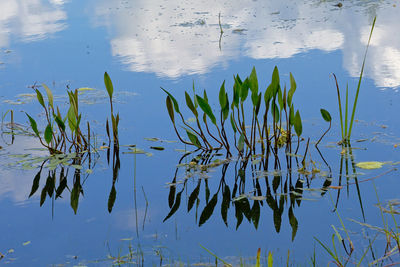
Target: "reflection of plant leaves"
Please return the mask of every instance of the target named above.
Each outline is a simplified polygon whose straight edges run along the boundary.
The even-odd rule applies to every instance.
[[[223,198],[221,206],[221,215],[223,220],[226,225],[227,226],[228,226],[227,219],[227,214],[230,204],[230,191],[229,186],[225,185],[224,191],[223,194]]]
[[[240,207],[243,213],[249,222],[251,221],[252,217],[252,216],[250,208],[250,204],[248,198],[246,198],[248,197],[244,198],[239,201],[236,201],[239,203],[239,207]]]
[[[55,185],[55,176],[52,176],[49,174],[48,178],[47,178],[45,187],[47,188],[47,192],[50,198],[51,197],[52,197],[54,191]]]
[[[298,197],[296,199],[297,205],[300,206],[301,202],[301,200],[303,192],[303,184],[301,180],[299,179],[298,179],[295,186],[295,191],[298,195]]]
[[[206,203],[210,202],[209,201],[210,194],[210,190],[208,185],[208,181],[206,179],[205,184],[205,191]]]
[[[281,178],[281,176],[274,176],[273,183],[272,181],[273,190],[275,193],[278,188],[280,184]]]
[[[30,193],[29,198],[36,192],[39,186],[40,177],[41,173],[41,169],[36,175],[33,181],[32,188]]]
[[[257,230],[258,226],[258,225],[260,217],[260,206],[259,201],[254,201],[253,208],[252,206],[251,213],[251,218],[254,225]]]
[[[114,183],[113,185],[110,192],[108,200],[108,212],[111,213],[116,199],[116,191]]]
[[[79,203],[79,199],[80,191],[81,191],[79,181],[75,182],[73,189],[72,188],[70,203],[71,206],[74,211],[75,215],[77,212],[78,205]]]
[[[293,241],[296,235],[298,227],[298,222],[293,212],[292,206],[291,208],[290,206],[288,214],[289,218],[289,222],[292,228],[292,241]]]
[[[174,214],[178,209],[180,205],[181,199],[181,195],[183,191],[179,192],[176,196],[176,200],[169,213],[164,219],[163,222],[164,222]]]
[[[41,207],[44,203],[46,198],[47,192],[47,187],[45,186],[42,190],[40,200],[40,205]]]
[[[56,198],[60,197],[65,188],[66,188],[67,184],[67,179],[66,177],[62,177],[62,179],[60,176],[60,182],[58,187],[56,191]]]
[[[274,210],[273,213],[273,219],[275,228],[277,233],[281,232],[280,231],[280,229],[282,220],[281,216],[283,215],[278,211],[280,210]]]
[[[189,197],[188,206],[188,213],[192,208],[193,206],[195,201],[198,197],[200,190],[201,179],[200,181],[199,179],[198,184]]]
[[[243,214],[240,207],[239,206],[238,202],[235,202],[235,216],[237,219],[236,229],[238,229],[238,228],[243,220]]]
[[[176,180],[176,178],[174,178],[172,182],[174,184],[170,186],[170,189],[168,198],[168,202],[170,209],[173,206],[175,198],[176,188],[176,184],[175,186]]]
[[[218,200],[218,194],[217,192],[207,204],[203,211],[202,212],[199,221],[199,226],[200,226],[206,222],[211,216],[214,210]]]

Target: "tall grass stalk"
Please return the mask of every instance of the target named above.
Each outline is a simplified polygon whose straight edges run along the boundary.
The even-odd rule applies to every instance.
[[[346,86],[345,110],[345,117],[343,122],[343,118],[341,100],[340,91],[336,76],[333,74],[336,84],[338,99],[341,126],[342,140],[341,142],[346,144],[350,142],[351,135],[357,104],[364,70],[366,58],[371,39],[374,28],[375,26],[376,16],[373,21],[368,41],[364,56],[361,70],[358,83],[356,92],[352,108],[351,118],[348,121],[348,86]]]

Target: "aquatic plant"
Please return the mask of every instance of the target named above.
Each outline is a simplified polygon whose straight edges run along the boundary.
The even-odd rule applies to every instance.
[[[109,98],[110,103],[111,115],[112,129],[113,141],[114,147],[119,147],[118,129],[119,121],[119,114],[118,112],[115,116],[114,114],[113,105],[112,97],[113,99],[113,91],[114,91],[112,82],[107,72],[105,72],[104,75],[104,81]],[[107,117],[106,125],[106,129],[109,140],[110,144],[111,143],[110,130],[108,118]]]
[[[348,92],[348,85],[346,85],[345,102],[345,107],[344,111],[345,115],[343,120],[343,112],[341,100],[342,99],[336,75],[333,74],[335,81],[337,92],[340,119],[341,127],[341,134],[342,138],[341,143],[344,144],[349,144],[351,136],[354,119],[360,90],[364,69],[367,54],[371,39],[374,28],[375,26],[376,16],[373,21],[368,41],[366,49],[364,56],[360,74],[353,104],[351,116],[350,120],[348,120],[348,103],[349,99]]]
[[[80,126],[82,117],[79,111],[78,90],[71,91],[67,91],[69,99],[69,108],[66,116],[62,117],[59,107],[55,106],[52,92],[47,85],[43,84],[41,86],[45,89],[47,96],[47,103],[46,103],[42,94],[36,85],[33,89],[36,93],[37,99],[39,103],[43,108],[45,112],[45,116],[47,123],[42,135],[38,128],[37,123],[34,118],[27,113],[26,114],[29,120],[31,128],[34,134],[39,140],[42,145],[52,154],[57,154],[71,152],[71,151],[78,152],[87,151],[90,147],[90,125],[87,121],[87,135],[85,136],[82,131]],[[67,132],[66,121],[70,130]]]
[[[297,87],[294,77],[290,73],[290,89],[281,88],[278,67],[273,70],[271,83],[263,93],[259,91],[258,79],[255,67],[253,67],[251,74],[243,80],[237,74],[234,79],[231,102],[225,89],[225,80],[221,85],[219,95],[220,112],[216,116],[211,108],[206,91],[203,92],[203,96],[196,94],[193,85],[193,98],[185,91],[186,105],[195,117],[196,125],[193,127],[187,123],[182,114],[177,100],[165,89],[160,87],[167,94],[166,101],[167,110],[177,136],[182,143],[195,146],[204,151],[210,151],[225,148],[228,157],[232,156],[231,147],[235,147],[241,157],[248,157],[258,151],[267,156],[272,152],[276,156],[279,149],[286,146],[286,152],[291,152],[292,135],[293,127],[297,137],[298,145],[296,151],[297,153],[302,133],[302,123],[299,110],[295,110],[292,99]],[[177,119],[174,114],[179,115],[189,141],[183,139],[177,128]],[[229,120],[234,135],[233,142],[229,141],[225,124]],[[245,110],[245,102],[249,97],[251,101],[251,110]],[[250,129],[246,128],[249,118],[251,123]],[[261,144],[260,152],[257,148],[256,142]],[[209,120],[213,126],[214,131],[210,128]],[[252,114],[250,119],[247,115]],[[271,120],[271,125],[267,124]]]

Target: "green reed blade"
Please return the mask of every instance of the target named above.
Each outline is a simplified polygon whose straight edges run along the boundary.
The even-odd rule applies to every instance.
[[[355,98],[353,106],[352,117],[351,115],[349,130],[347,138],[350,139],[352,129],[354,118],[355,113],[360,89],[365,63],[368,50],[370,43],[376,20],[376,15],[373,21],[370,33],[366,50],[364,56],[361,71],[358,84]]]
[[[344,133],[346,138],[347,138],[348,128],[348,84],[346,84],[346,90],[345,107],[345,113],[344,128],[345,126]]]
[[[113,91],[113,85],[111,80],[110,77],[106,71],[104,74],[104,81],[106,88],[107,91],[110,99],[112,99]]]

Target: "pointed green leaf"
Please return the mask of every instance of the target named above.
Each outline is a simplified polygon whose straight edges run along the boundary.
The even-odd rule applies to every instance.
[[[52,128],[50,124],[48,124],[45,130],[44,134],[44,138],[48,145],[52,140],[53,134],[53,132]]]
[[[70,200],[70,204],[73,210],[76,215],[78,207],[79,201],[79,197],[81,189],[79,182],[75,182],[75,183],[71,192]]]
[[[330,113],[326,110],[324,109],[320,109],[321,114],[324,120],[328,122],[331,122],[331,117]]]
[[[169,115],[172,122],[175,123],[174,116],[174,111],[172,106],[172,102],[170,96],[168,95],[166,99],[166,104]]]
[[[291,106],[292,102],[292,98],[294,93],[295,93],[297,86],[294,78],[291,72],[290,74],[290,90],[289,90],[287,98],[288,106]]]
[[[219,95],[219,100],[221,108],[221,110],[224,110],[225,107],[229,105],[227,101],[225,87],[225,80],[224,80],[220,88]]]
[[[57,124],[61,129],[61,130],[65,132],[65,128],[66,128],[64,123],[61,118],[57,115],[54,116],[54,117]]]
[[[232,128],[235,134],[237,131],[234,121],[233,115],[231,112],[230,120]]]
[[[187,130],[186,131],[187,135],[190,140],[192,144],[199,148],[201,148],[201,144],[198,139],[196,135]]]
[[[272,101],[271,111],[272,117],[273,117],[275,122],[279,122],[279,109],[275,102],[276,101]]]
[[[216,119],[213,113],[211,108],[205,99],[202,98],[198,95],[196,95],[196,98],[200,107],[203,111],[211,120],[214,125],[216,125]]]
[[[277,66],[275,66],[273,71],[271,84],[272,86],[273,93],[272,96],[275,97],[278,92],[278,91],[280,87],[280,83],[279,72]]]
[[[113,93],[113,85],[111,80],[110,77],[106,71],[104,74],[104,81],[106,88],[107,91],[110,99],[112,99]]]
[[[39,136],[39,132],[37,128],[37,124],[35,120],[30,116],[26,113],[27,116],[30,122],[31,127],[34,132],[35,133],[38,138]]]
[[[164,92],[168,94],[168,95],[171,99],[173,103],[174,108],[177,113],[180,113],[179,106],[177,100],[167,91],[165,89],[161,87],[161,88]]]
[[[253,67],[252,71],[249,77],[249,81],[250,89],[254,95],[257,95],[258,93],[258,82],[257,75],[255,67]]]
[[[49,103],[52,108],[54,109],[54,104],[53,95],[51,91],[47,85],[43,83],[42,85],[45,89],[47,94]]]
[[[260,109],[262,96],[262,92],[261,94],[260,92],[257,98],[256,104],[256,108],[255,110],[257,116],[258,114]]]
[[[243,102],[245,101],[248,95],[250,87],[249,80],[247,77],[244,82],[241,84],[240,91],[240,101]]]
[[[299,111],[297,109],[297,111],[294,118],[294,127],[297,135],[300,136],[301,136],[302,132],[302,123]]]
[[[196,118],[198,117],[198,113],[191,99],[190,95],[186,92],[185,91],[185,95],[186,103],[189,108],[195,116]]]
[[[43,97],[39,90],[37,89],[35,89],[35,91],[37,95],[38,102],[44,107],[42,108],[46,108]]]
[[[283,100],[282,91],[280,87],[279,86],[278,93],[278,97],[279,109],[282,110],[283,108]]]

